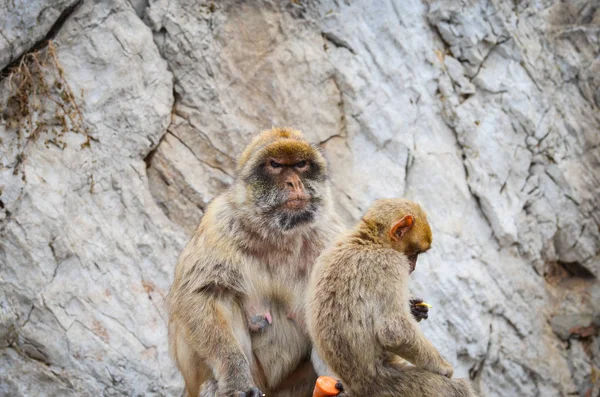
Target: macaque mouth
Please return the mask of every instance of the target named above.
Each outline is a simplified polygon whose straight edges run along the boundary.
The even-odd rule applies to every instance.
[[[407,257],[410,265],[410,270],[409,274],[413,272],[414,272],[415,268],[416,268],[416,264],[418,256],[418,252],[414,254]]]
[[[306,208],[310,202],[309,197],[306,193],[302,192],[293,192],[288,195],[287,199],[282,203],[282,207],[286,209],[295,210],[301,210]]]
[[[308,198],[296,198],[294,199],[289,199],[283,203],[283,207],[287,209],[296,210],[301,210],[307,207],[309,203],[309,202]]]

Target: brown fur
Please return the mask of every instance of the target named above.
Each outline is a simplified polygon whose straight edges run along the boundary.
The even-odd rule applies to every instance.
[[[403,199],[385,199],[376,201],[356,227],[339,238],[333,247],[323,253],[315,265],[308,292],[308,327],[318,353],[341,380],[349,396],[451,397],[470,397],[474,395],[467,381],[458,379],[449,379],[453,372],[452,367],[423,335],[410,311],[407,284],[411,268],[409,257],[414,256],[414,263],[419,252],[425,252],[431,246],[431,231],[424,211],[416,204]],[[413,363],[414,367],[407,365],[403,359]]]
[[[274,129],[264,132],[252,141],[240,158],[234,185],[210,203],[196,232],[181,254],[176,267],[175,276],[168,298],[170,347],[176,363],[184,378],[188,397],[207,396],[233,396],[257,386],[269,396],[310,396],[316,376],[310,364],[311,344],[304,322],[290,319],[290,313],[302,313],[308,277],[316,258],[341,228],[332,211],[326,162],[319,150],[307,143],[299,132],[289,129]],[[262,173],[273,154],[291,161],[310,160],[314,172],[308,177],[300,175],[301,183],[294,187],[310,193],[311,216],[290,220],[269,206],[284,193]],[[250,332],[248,318],[250,311],[268,309],[273,321],[258,332]]]

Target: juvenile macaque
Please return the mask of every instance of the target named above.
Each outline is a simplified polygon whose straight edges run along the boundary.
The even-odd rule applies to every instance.
[[[452,379],[453,369],[421,332],[411,312],[407,286],[409,274],[415,270],[418,255],[430,248],[433,236],[425,214],[418,204],[402,199],[384,199],[376,201],[356,226],[337,240],[335,244],[318,258],[310,282],[308,300],[308,327],[318,354],[341,381],[346,394],[351,397],[375,396],[422,397],[470,397],[475,395],[466,380]],[[410,366],[404,360],[415,365]]]
[[[251,142],[240,157],[233,185],[209,204],[196,232],[181,254],[176,268],[174,281],[168,296],[169,336],[172,353],[185,381],[188,396],[261,396],[311,396],[316,377],[311,361],[311,342],[305,326],[303,307],[309,274],[318,255],[341,229],[332,209],[326,161],[319,150],[305,141],[301,133],[290,129],[274,129],[264,132]]]

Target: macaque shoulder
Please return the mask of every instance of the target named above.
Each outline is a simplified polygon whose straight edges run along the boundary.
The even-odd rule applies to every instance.
[[[174,286],[178,284],[182,288],[194,293],[214,294],[221,295],[226,294],[241,295],[246,289],[243,274],[245,267],[244,258],[230,239],[223,238],[222,230],[229,221],[224,215],[224,205],[226,201],[221,195],[209,205],[197,230],[182,252],[177,263],[176,274]],[[177,283],[179,278],[182,283]]]

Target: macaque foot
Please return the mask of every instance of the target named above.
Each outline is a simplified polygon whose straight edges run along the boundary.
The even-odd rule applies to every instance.
[[[414,298],[410,300],[410,307],[411,313],[417,322],[428,319],[428,313],[429,307],[426,303],[425,305],[423,300],[419,298]]]
[[[441,375],[446,377],[448,378],[452,378],[453,374],[453,368],[451,364],[445,361],[440,372]]]
[[[249,316],[249,329],[254,332],[257,332],[262,330],[268,326],[272,324],[272,318],[270,313],[271,312],[267,311],[261,314],[257,314]]]
[[[441,375],[448,378],[452,378],[453,374],[453,369],[452,365],[440,356],[437,360],[428,364],[423,366],[422,368],[434,373]]]

